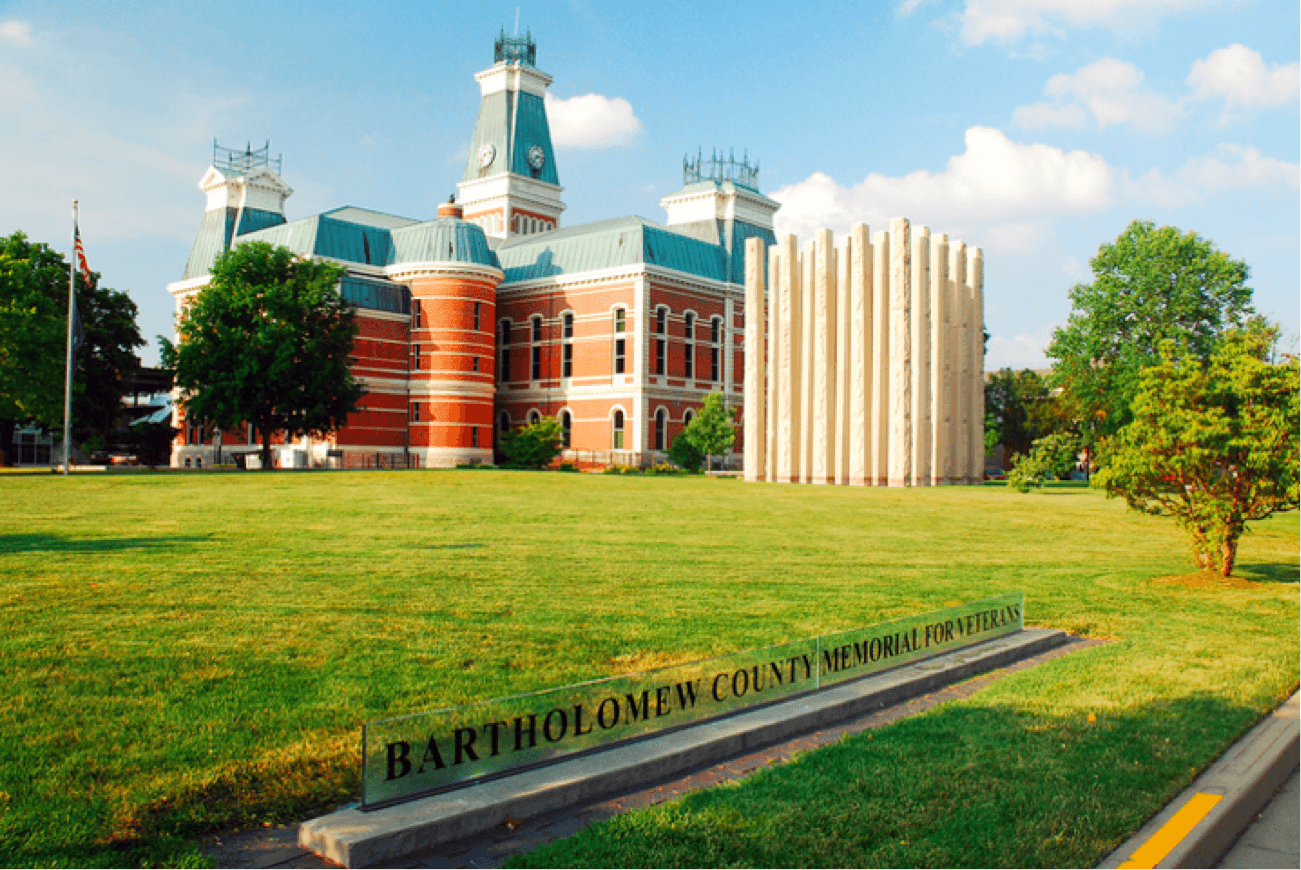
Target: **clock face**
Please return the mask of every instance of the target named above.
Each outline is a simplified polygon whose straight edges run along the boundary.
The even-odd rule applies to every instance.
[[[535,144],[528,149],[527,158],[529,164],[533,169],[538,170],[542,169],[546,161],[546,157],[544,151],[540,146]]]
[[[490,166],[495,158],[495,146],[491,143],[484,143],[479,150],[478,155],[480,166],[484,168]]]

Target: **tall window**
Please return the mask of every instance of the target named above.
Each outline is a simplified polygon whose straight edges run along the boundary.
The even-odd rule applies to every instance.
[[[656,338],[655,375],[664,375],[666,368],[667,342],[665,337]]]
[[[510,416],[508,412],[503,410],[498,417],[498,429],[500,433],[506,433],[510,427]]]
[[[613,430],[612,445],[614,450],[622,450],[624,447],[624,414],[622,410],[615,410],[613,416]]]
[[[693,410],[688,409],[688,410],[684,412],[683,419],[683,428],[685,429],[691,422],[694,418],[695,415]]]
[[[475,301],[474,306],[473,319],[474,323],[473,327],[474,331],[481,331],[481,315],[482,303]]]
[[[685,316],[685,329],[686,341],[684,350],[685,378],[694,379],[695,317],[693,313],[689,312]]]
[[[722,319],[714,316],[711,320],[711,335],[710,362],[711,367],[710,380],[717,383],[721,380],[721,351],[720,344],[722,336]]]
[[[471,447],[476,448],[479,446],[478,427],[472,427],[470,432],[471,436]]]
[[[655,421],[655,450],[662,450],[666,449],[665,443],[666,439],[667,413],[662,407],[656,412]]]
[[[421,368],[421,346],[418,344],[412,344],[412,370],[418,370]]]
[[[413,329],[418,329],[422,328],[422,312],[420,300],[412,300]]]
[[[667,323],[668,309],[664,307],[658,307],[656,314],[656,333],[660,335],[665,335],[667,331]]]
[[[541,379],[541,363],[542,317],[534,315],[531,319],[531,339],[533,343],[531,350],[531,361],[530,376],[531,380],[536,381]]]
[[[621,308],[614,311],[614,319],[615,344],[614,349],[614,374],[621,374],[625,373],[626,361],[625,345],[626,340],[623,336],[626,329],[626,311]]]
[[[561,412],[560,420],[562,432],[562,437],[561,442],[563,447],[568,448],[571,446],[572,425],[572,417],[569,411],[566,410]]]
[[[573,336],[574,316],[573,312],[566,312],[563,317],[562,335],[564,342],[562,349],[562,378],[571,378],[573,374],[573,346],[572,342]]]
[[[500,363],[498,369],[498,382],[505,383],[510,382],[510,353],[509,346],[511,338],[512,325],[510,319],[502,319],[499,325]]]
[[[529,412],[527,419],[529,425],[534,425],[540,422],[540,414],[536,409]]]

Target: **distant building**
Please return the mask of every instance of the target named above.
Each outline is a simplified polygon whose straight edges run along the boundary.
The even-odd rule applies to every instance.
[[[209,202],[182,279],[168,287],[180,306],[208,282],[216,256],[243,241],[264,241],[347,267],[340,292],[358,308],[360,325],[352,370],[368,391],[359,410],[325,443],[281,444],[281,464],[445,466],[491,462],[498,434],[547,414],[561,420],[568,460],[596,464],[645,464],[662,455],[711,391],[721,391],[733,407],[741,403],[745,239],[756,236],[774,243],[772,217],[780,205],[758,191],[758,167],[719,156],[684,161],[684,188],[660,201],[668,215],[664,224],[633,216],[562,228],[562,194],[543,96],[552,79],[536,67],[536,46],[531,37],[496,39],[494,66],[477,74],[482,100],[456,202],[443,205],[433,220],[410,219],[349,206],[289,222],[283,206],[292,193],[268,150],[214,148],[214,161],[199,183]],[[212,434],[186,422],[179,408],[173,465],[211,464],[217,456]],[[255,450],[256,434],[248,428],[221,436],[224,453]]]

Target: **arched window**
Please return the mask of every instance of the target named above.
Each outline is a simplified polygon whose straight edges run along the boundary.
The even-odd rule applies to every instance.
[[[612,440],[612,447],[616,450],[622,450],[624,447],[624,414],[622,410],[616,409],[613,415]]]
[[[528,425],[534,425],[540,422],[540,414],[537,410],[533,410],[528,413]]]
[[[504,410],[498,415],[498,428],[500,433],[504,433],[510,430],[510,414]]]
[[[683,428],[685,429],[691,422],[694,418],[695,415],[693,410],[688,409],[683,416]]]
[[[562,434],[561,443],[563,448],[568,448],[571,446],[572,426],[572,417],[569,411],[567,410],[561,412],[560,419]]]
[[[662,408],[656,412],[655,421],[655,450],[661,450],[666,449],[667,412]]]

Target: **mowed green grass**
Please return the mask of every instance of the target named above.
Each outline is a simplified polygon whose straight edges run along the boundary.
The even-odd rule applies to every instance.
[[[361,722],[801,638],[1023,589],[1027,622],[1113,640],[997,682],[969,699],[670,805],[619,818],[519,860],[535,865],[1093,865],[1298,683],[1298,524],[1295,512],[1257,524],[1243,542],[1237,585],[1191,586],[1162,579],[1191,570],[1185,541],[1171,521],[1138,515],[1088,489],[1064,487],[1022,497],[1001,486],[908,490],[752,485],[730,480],[485,471],[1,476],[6,510],[0,520],[0,666],[0,862],[12,865],[202,864],[198,838],[211,831],[292,821],[358,796]]]

